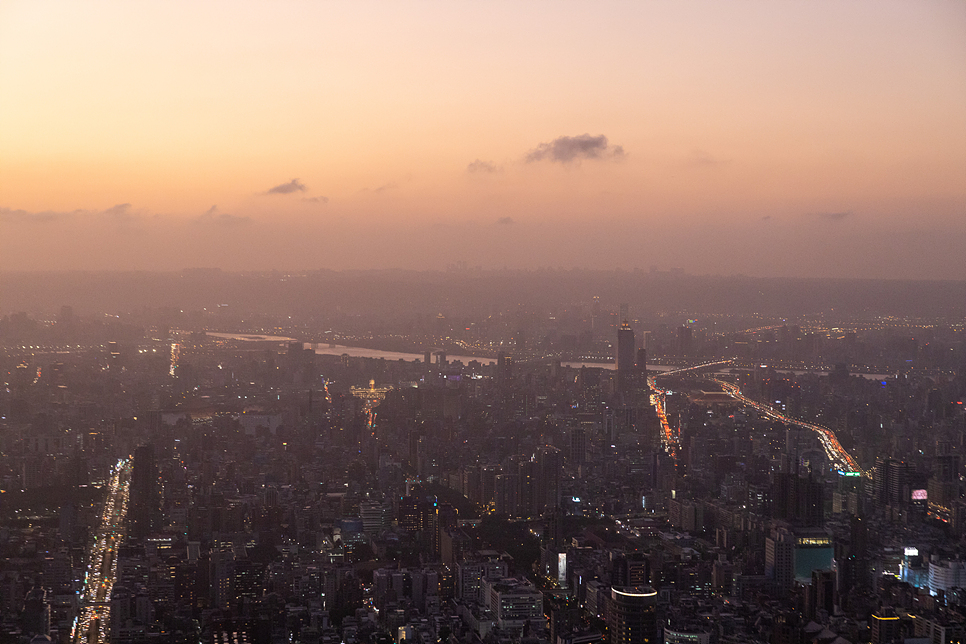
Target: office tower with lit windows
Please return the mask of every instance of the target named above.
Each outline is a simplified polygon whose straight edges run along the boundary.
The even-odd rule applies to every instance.
[[[611,588],[611,599],[607,618],[610,644],[657,644],[658,631],[656,610],[657,593],[653,588],[645,586],[635,587],[616,587]]]
[[[795,539],[793,534],[785,528],[774,528],[765,542],[765,575],[774,585],[778,593],[783,596],[787,594],[792,586],[795,574],[794,565],[794,555]]]

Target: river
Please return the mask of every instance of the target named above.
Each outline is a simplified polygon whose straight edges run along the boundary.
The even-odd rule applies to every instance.
[[[313,344],[305,343],[306,347],[313,347],[316,355],[347,355],[351,357],[411,361],[424,359],[423,354],[383,350],[324,343]],[[279,336],[248,334],[214,333],[208,332],[207,336],[245,341],[272,342],[292,342],[297,340],[292,338]],[[560,362],[562,366],[573,368],[601,368],[611,370],[616,369],[613,362],[595,362],[568,361]],[[485,365],[493,364],[496,359],[476,356],[452,355],[447,354],[447,360],[452,361],[457,360],[467,364],[474,360]],[[779,373],[828,375],[825,371],[809,371],[780,369],[775,370]],[[648,370],[654,372],[672,371],[683,367],[650,364]],[[882,374],[855,374],[871,380],[883,380],[893,376]],[[720,370],[715,373],[729,373]]]

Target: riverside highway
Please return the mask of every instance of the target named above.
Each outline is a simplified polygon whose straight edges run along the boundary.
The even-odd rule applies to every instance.
[[[124,540],[124,520],[127,512],[131,474],[131,463],[129,459],[120,459],[114,469],[108,486],[108,494],[101,517],[100,526],[95,534],[81,598],[81,611],[72,628],[71,643],[76,644],[94,644],[107,641],[108,637],[111,593],[116,576],[117,561],[116,557],[117,549]]]
[[[830,461],[836,469],[844,473],[867,475],[865,471],[861,469],[851,455],[842,447],[833,431],[826,427],[791,417],[766,404],[755,401],[743,395],[738,386],[722,380],[714,380],[731,396],[740,402],[755,409],[766,416],[784,423],[805,428],[816,432]]]
[[[751,399],[742,394],[738,386],[723,380],[715,379],[725,392],[738,401],[745,405],[753,408],[765,416],[784,423],[809,429],[817,434],[831,464],[840,472],[867,476],[866,472],[859,466],[851,455],[844,449],[831,429],[817,424],[791,417],[768,405]],[[647,379],[652,390],[651,402],[654,406],[661,424],[662,443],[665,449],[676,461],[679,449],[679,438],[672,430],[667,419],[665,404],[666,390],[656,385],[656,379],[660,377],[685,373],[728,364],[731,361],[719,361],[657,374]]]

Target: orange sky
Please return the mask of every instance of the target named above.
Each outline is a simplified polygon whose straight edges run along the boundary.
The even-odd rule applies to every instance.
[[[173,269],[214,265],[229,269],[439,268],[458,260],[485,266],[683,267],[693,273],[966,278],[966,3],[945,1],[655,2],[444,3],[440,2],[136,2],[1,2],[0,11],[0,269]]]

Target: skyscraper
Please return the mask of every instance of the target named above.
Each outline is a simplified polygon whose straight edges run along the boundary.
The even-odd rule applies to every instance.
[[[160,491],[159,474],[152,445],[148,444],[137,448],[134,454],[130,488],[130,508],[129,513],[131,528],[131,535],[141,540],[159,527],[160,519]]]
[[[651,587],[616,587],[611,588],[611,600],[608,618],[609,644],[657,644],[657,619],[656,614],[657,592]]]
[[[775,528],[766,540],[765,563],[765,574],[775,585],[779,593],[784,595],[791,589],[794,578],[794,551],[795,539],[793,534],[785,528]]]
[[[562,456],[559,450],[551,446],[543,446],[538,451],[536,457],[538,471],[536,507],[536,513],[541,514],[558,507],[560,499],[560,479],[562,467]]]
[[[624,321],[618,330],[617,337],[616,367],[619,375],[629,373],[636,369],[635,335],[628,322]]]
[[[875,495],[877,503],[881,506],[890,505],[894,506],[907,504],[910,499],[910,485],[911,467],[905,462],[891,458],[878,458],[873,473]]]

